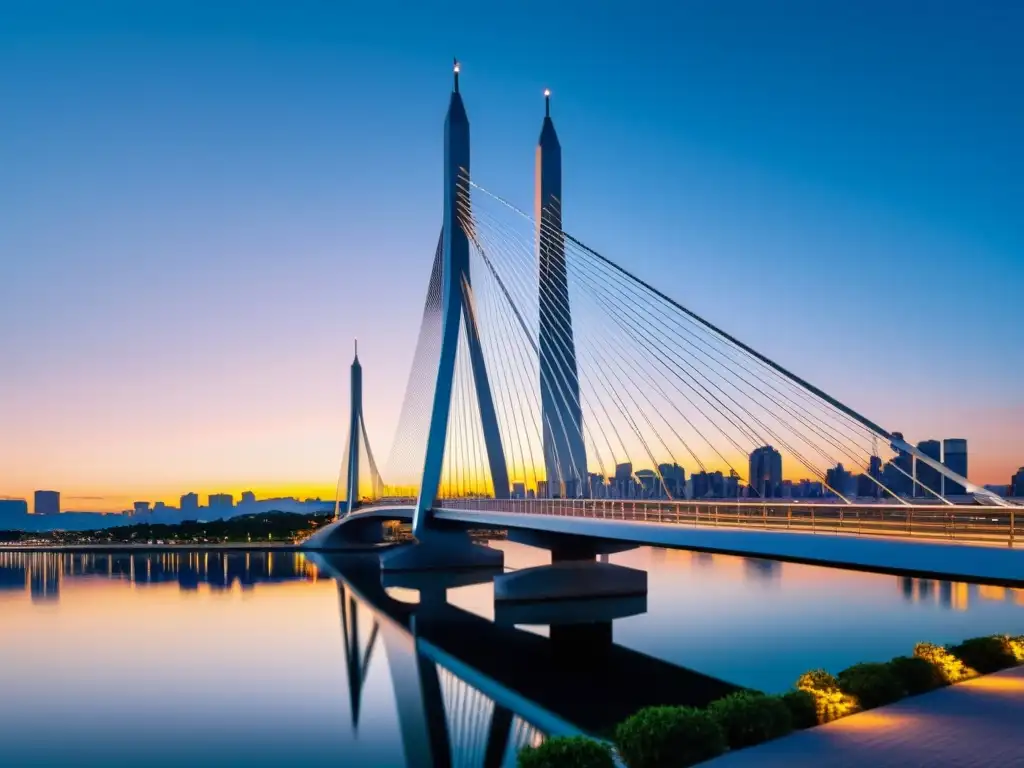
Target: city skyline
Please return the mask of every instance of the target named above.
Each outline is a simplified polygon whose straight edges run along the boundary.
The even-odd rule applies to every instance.
[[[396,53],[384,40],[368,40],[372,68],[354,52],[338,53],[312,32],[318,19],[283,13],[284,29],[274,30],[270,14],[247,25],[238,63],[194,45],[216,25],[156,29],[145,12],[129,13],[101,37],[68,7],[45,22],[27,10],[12,21],[41,36],[28,47],[13,34],[0,41],[23,68],[37,73],[26,82],[0,85],[7,100],[24,108],[0,133],[0,144],[25,148],[9,164],[18,194],[2,201],[13,221],[0,244],[24,256],[0,273],[16,294],[0,310],[0,352],[16,373],[0,382],[2,495],[29,498],[34,489],[52,486],[103,511],[123,509],[139,498],[170,501],[187,485],[206,495],[249,486],[260,495],[332,498],[344,441],[348,338],[363,338],[367,420],[376,451],[386,454],[415,340],[416,316],[431,254],[419,245],[436,237],[440,153],[439,119],[447,89],[447,38]],[[825,56],[812,38],[782,38],[723,60],[713,45],[724,19],[692,11],[711,39],[667,60],[677,66],[649,70],[635,41],[626,74],[592,61],[545,62],[457,37],[467,70],[466,99],[476,123],[474,171],[529,198],[541,89],[551,85],[565,159],[566,229],[587,231],[643,274],[669,274],[670,293],[915,443],[947,434],[969,440],[973,481],[1005,484],[1024,460],[1021,339],[1024,310],[963,288],[1020,282],[1023,245],[1012,204],[1021,153],[999,140],[1020,134],[1021,114],[1000,102],[1001,125],[981,124],[993,94],[1013,92],[1021,69],[988,65],[963,39],[950,50],[927,50],[926,42],[949,37],[954,20],[927,19],[896,9],[888,32],[857,27],[858,20],[803,13],[807,25],[850,24],[860,45],[840,45],[829,76],[800,73],[799,60]],[[935,95],[932,74],[905,107],[890,99],[920,65],[945,73],[959,57],[955,87]],[[116,105],[128,87],[112,71],[130,62],[151,89],[149,108],[122,116]],[[913,20],[924,41],[892,72],[883,67],[894,33]],[[330,97],[354,92],[373,115],[352,126]],[[852,86],[862,132],[839,128],[841,91]],[[681,91],[711,96],[739,85],[736,102],[675,103]],[[61,120],[81,121],[76,137],[36,135],[35,127]],[[1003,20],[993,8],[970,19],[993,36]],[[332,299],[350,283],[364,287],[348,306]],[[757,14],[752,11],[732,32],[752,37]],[[743,69],[758,55],[768,60],[758,79]],[[811,157],[797,150],[801,142],[827,135]],[[409,232],[388,232],[393,204]],[[100,179],[96,200],[84,195],[80,180]],[[658,199],[641,202],[627,191],[642,186]],[[59,38],[61,56],[37,65]],[[176,172],[172,164],[183,162],[213,169]],[[168,61],[184,65],[174,77],[159,68]],[[965,350],[957,362],[932,348]],[[160,43],[152,53],[138,47],[154,34]],[[612,40],[612,31],[591,20],[596,35]],[[647,31],[660,55],[668,39]],[[795,41],[796,64],[779,57]],[[848,70],[855,47],[863,72]],[[616,157],[625,146],[634,154],[630,165]],[[736,229],[759,229],[754,239],[733,234]],[[863,59],[869,39],[882,53]],[[853,160],[880,174],[868,180]],[[817,112],[801,102],[813,93]],[[870,133],[885,124],[884,142]]]

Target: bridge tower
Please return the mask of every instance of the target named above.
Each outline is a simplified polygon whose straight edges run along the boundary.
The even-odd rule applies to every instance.
[[[453,68],[454,80],[445,126],[443,252],[442,275],[442,339],[421,488],[414,519],[413,532],[418,538],[423,534],[441,479],[460,329],[464,321],[489,468],[496,498],[507,498],[509,494],[508,472],[480,341],[480,333],[473,307],[469,262],[469,240],[459,212],[467,206],[470,163],[470,130],[468,118],[459,89],[459,64],[456,60]]]
[[[464,325],[488,465],[496,499],[509,498],[508,471],[482,349],[478,322],[475,314],[470,269],[469,239],[462,220],[469,217],[470,125],[459,87],[460,64],[456,59],[453,66],[453,85],[444,129],[444,189],[441,278],[441,342],[420,491],[414,513],[412,531],[419,544],[387,553],[381,560],[385,570],[411,570],[453,567],[461,565],[493,565],[502,558],[500,551],[474,545],[464,533],[454,535],[429,529],[431,511],[439,489],[443,468],[460,332]]]
[[[539,270],[539,357],[544,461],[549,494],[553,496],[570,497],[589,495],[585,442],[583,435],[577,363],[569,299],[564,237],[562,233],[562,180],[561,147],[550,113],[550,90],[545,90],[545,115],[536,151],[535,186],[535,215]]]
[[[361,426],[363,422],[362,409],[362,371],[358,356],[358,345],[355,341],[354,357],[350,370],[350,412],[349,447],[346,470],[347,496],[345,506],[345,515],[349,514],[357,507],[359,495],[359,467]],[[339,511],[336,504],[336,518]]]

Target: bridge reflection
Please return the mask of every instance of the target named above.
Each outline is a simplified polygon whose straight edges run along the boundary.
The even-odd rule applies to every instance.
[[[736,690],[737,686],[626,648],[613,642],[613,620],[646,611],[645,598],[586,601],[552,610],[547,604],[504,607],[492,622],[446,601],[449,588],[490,581],[495,573],[482,571],[442,574],[382,574],[374,555],[314,555],[311,559],[338,582],[353,728],[358,729],[363,689],[376,644],[383,643],[398,708],[406,764],[430,766],[467,765],[491,767],[514,764],[517,750],[548,735],[582,734],[608,735],[616,724],[643,706],[668,704],[700,706]],[[540,624],[551,627],[547,636],[519,627]],[[406,602],[395,595],[412,598],[414,589],[418,601]],[[359,627],[360,615],[369,622]]]

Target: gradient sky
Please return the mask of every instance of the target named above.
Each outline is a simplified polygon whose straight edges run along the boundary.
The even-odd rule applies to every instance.
[[[464,63],[463,92],[473,127],[473,173],[478,182],[527,207],[531,201],[533,153],[548,85],[564,153],[565,227],[703,315],[887,427],[912,437],[967,437],[974,482],[1004,482],[1024,460],[1024,132],[1024,6],[1008,2],[663,2],[433,3],[7,0],[0,41],[0,495],[25,496],[40,486],[63,490],[65,509],[121,509],[133,498],[173,499],[186,490],[332,495],[344,439],[352,338],[359,337],[369,429],[382,456],[391,442],[414,344],[441,213],[442,128],[453,54]]]

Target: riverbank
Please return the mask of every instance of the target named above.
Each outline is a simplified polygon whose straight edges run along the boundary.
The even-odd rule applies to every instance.
[[[1019,724],[1024,718],[1024,667],[1014,667],[906,699],[890,705],[860,713],[779,739],[730,753],[706,763],[714,768],[796,768],[813,766],[899,768],[910,765],[927,766],[1007,766],[1024,764],[1024,740],[1019,737]]]

